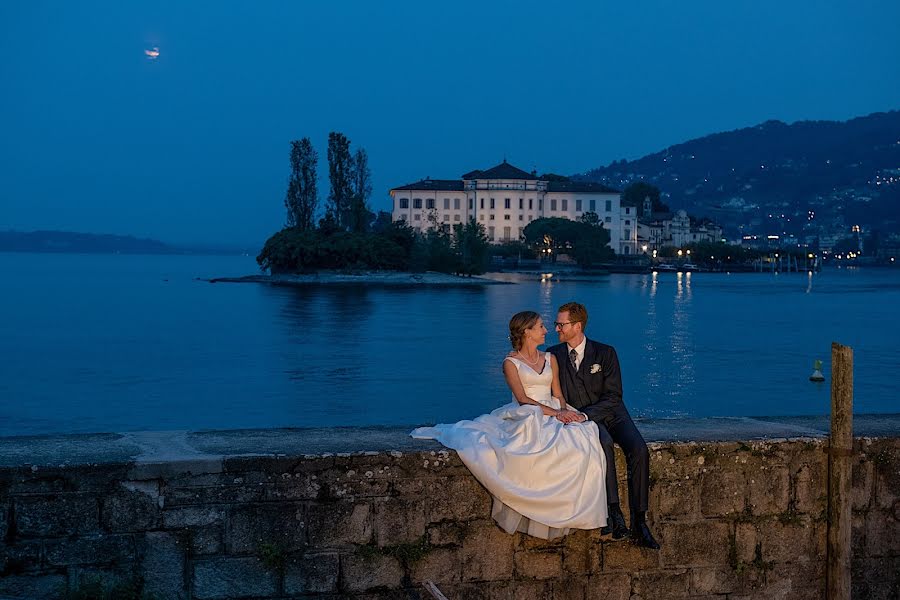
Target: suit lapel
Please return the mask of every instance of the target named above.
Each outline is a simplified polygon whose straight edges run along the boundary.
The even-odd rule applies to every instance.
[[[587,373],[593,357],[592,346],[591,341],[586,339],[584,353],[577,372],[577,376],[580,380]]]

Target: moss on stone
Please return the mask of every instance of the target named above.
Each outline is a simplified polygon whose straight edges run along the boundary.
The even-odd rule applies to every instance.
[[[405,564],[415,563],[425,557],[433,549],[424,536],[414,542],[383,546],[380,547],[374,544],[358,545],[356,551],[357,554],[365,560],[371,560],[378,556],[390,556],[395,558]]]

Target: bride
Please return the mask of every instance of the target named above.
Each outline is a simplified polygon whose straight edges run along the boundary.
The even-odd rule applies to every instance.
[[[513,396],[512,402],[474,420],[415,429],[410,436],[421,439],[434,439],[457,451],[461,459],[493,496],[492,516],[507,533],[519,531],[539,538],[550,539],[565,535],[572,529],[594,529],[606,525],[605,456],[601,448],[597,426],[583,414],[568,407],[561,393],[557,360],[550,353],[538,351],[538,346],[544,343],[547,331],[538,313],[527,311],[514,314],[509,324],[510,340],[515,351],[503,360],[503,372]]]

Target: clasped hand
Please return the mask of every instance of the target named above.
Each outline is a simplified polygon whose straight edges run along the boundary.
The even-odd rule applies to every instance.
[[[586,419],[585,415],[575,411],[569,410],[560,410],[554,415],[558,420],[566,424],[571,423],[577,423],[585,421]]]

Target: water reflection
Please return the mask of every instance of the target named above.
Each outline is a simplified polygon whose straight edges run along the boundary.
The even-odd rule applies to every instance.
[[[691,287],[691,272],[684,273],[678,272],[677,277],[677,283],[672,322],[672,329],[670,340],[674,376],[668,396],[668,402],[673,410],[677,405],[682,404],[684,396],[689,394],[695,383],[694,365],[695,361],[695,353],[693,333],[691,327],[692,312],[691,307],[692,294]]]
[[[644,401],[658,396],[662,379],[661,360],[658,343],[659,329],[659,321],[656,296],[659,283],[659,274],[655,271],[648,276],[644,276],[643,281],[645,287],[649,284],[649,289],[642,338],[643,361],[640,366],[644,373],[644,385],[646,389],[642,390],[646,397]]]

